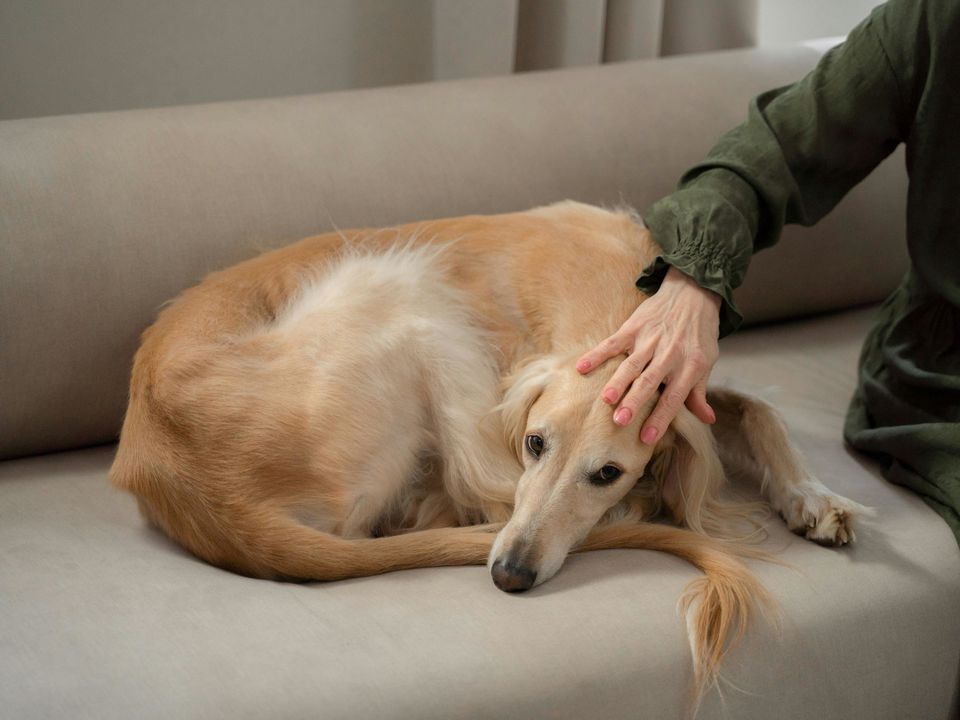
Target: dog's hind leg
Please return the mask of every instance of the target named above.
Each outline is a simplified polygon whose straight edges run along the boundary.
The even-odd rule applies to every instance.
[[[716,411],[718,420],[713,428],[722,462],[729,475],[759,479],[763,491],[772,506],[783,518],[791,531],[819,544],[830,546],[839,546],[855,540],[854,527],[858,518],[870,514],[868,509],[831,491],[811,473],[789,440],[782,419],[770,405],[758,399],[728,389],[710,389],[707,400]]]

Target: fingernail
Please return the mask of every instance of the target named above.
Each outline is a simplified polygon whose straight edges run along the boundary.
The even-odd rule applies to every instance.
[[[621,408],[615,413],[614,418],[615,422],[620,425],[624,426],[628,424],[632,417],[632,412],[627,408]]]
[[[615,389],[611,388],[608,388],[603,391],[602,396],[603,400],[609,404],[615,402],[617,399],[618,395]]]
[[[576,365],[576,369],[581,372],[585,372],[590,368],[590,364],[589,360],[584,359],[579,361]]]
[[[714,424],[717,420],[716,415],[712,408],[708,408],[709,412],[710,422],[710,424]]]
[[[646,444],[651,444],[655,442],[658,436],[658,432],[656,428],[651,427],[644,430],[641,435],[641,440]]]

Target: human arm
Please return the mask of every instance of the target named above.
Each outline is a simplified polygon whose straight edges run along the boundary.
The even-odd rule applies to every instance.
[[[743,279],[753,251],[775,244],[785,223],[814,224],[905,138],[912,120],[917,76],[910,58],[922,27],[923,4],[898,0],[878,9],[849,35],[847,42],[828,53],[805,79],[793,85],[763,93],[751,103],[747,121],[723,136],[705,160],[684,174],[677,191],[642,213],[662,252],[636,283],[646,293],[655,294],[667,276],[681,272],[722,299],[716,333],[721,336],[736,330],[742,319],[731,294]],[[694,342],[679,329],[663,334],[656,325],[638,323],[638,311],[616,333],[579,359],[578,366],[585,373],[619,352],[629,353],[604,391],[604,399],[621,410],[627,407],[631,419],[663,382],[666,386],[655,411],[644,424],[641,438],[660,437],[685,400],[702,421],[711,421],[702,391],[710,372],[695,372],[696,344],[703,348],[712,332],[703,330]],[[683,316],[670,314],[656,319],[660,327],[680,324]],[[696,300],[670,304],[682,309]]]

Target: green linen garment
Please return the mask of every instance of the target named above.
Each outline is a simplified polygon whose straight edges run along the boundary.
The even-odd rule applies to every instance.
[[[753,252],[776,243],[784,223],[814,224],[901,142],[905,143],[909,178],[907,232],[910,267],[898,289],[883,303],[879,321],[867,336],[860,359],[859,384],[846,417],[844,436],[852,446],[881,460],[887,479],[916,491],[946,520],[960,541],[960,3],[955,0],[890,0],[850,33],[845,43],[826,54],[810,74],[795,84],[763,93],[751,102],[747,121],[722,137],[704,161],[684,174],[676,191],[641,214],[663,252],[636,283],[641,290],[654,293],[670,264],[722,296],[721,335],[734,331],[742,321],[731,293],[742,281]]]

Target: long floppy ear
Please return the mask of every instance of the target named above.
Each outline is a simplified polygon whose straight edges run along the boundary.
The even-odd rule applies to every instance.
[[[503,380],[503,396],[501,402],[495,409],[500,415],[505,440],[508,446],[512,447],[518,460],[522,460],[523,438],[529,412],[552,378],[558,365],[558,359],[550,354],[536,357],[514,368]]]
[[[720,493],[725,481],[724,470],[718,455],[711,429],[683,407],[655,452],[651,467],[652,472],[660,484],[663,504],[669,509],[675,521],[682,524],[697,532],[709,535],[724,535],[726,528],[719,515]]]

